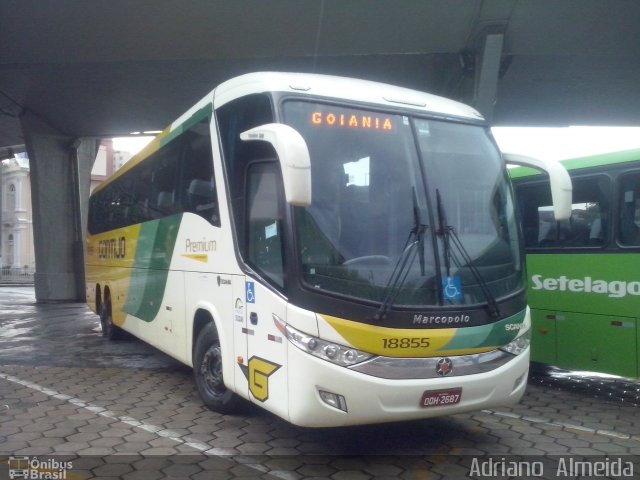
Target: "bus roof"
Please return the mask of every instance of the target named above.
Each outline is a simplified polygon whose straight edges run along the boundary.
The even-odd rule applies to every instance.
[[[635,162],[640,160],[640,149],[632,149],[630,150],[618,151],[601,154],[572,158],[561,160],[559,161],[570,172],[576,170]],[[532,168],[525,167],[519,167],[508,170],[512,179],[523,178],[538,175],[542,173]]]
[[[472,107],[456,101],[419,91],[366,80],[318,74],[275,72],[257,72],[239,76],[226,81],[215,88],[172,123],[143,149],[135,155],[110,179],[97,187],[94,191],[98,191],[111,180],[117,178],[132,168],[172,139],[194,121],[202,118],[211,112],[212,108],[217,108],[237,98],[255,93],[274,92],[304,94],[312,96],[346,100],[392,108],[400,107],[418,112],[479,121],[483,120],[482,115]]]
[[[253,93],[268,92],[287,92],[354,101],[390,107],[402,107],[419,111],[479,120],[483,118],[476,110],[469,106],[452,100],[415,90],[367,80],[318,74],[271,72],[258,72],[240,76],[220,84],[214,91],[214,107],[216,108],[238,97]]]

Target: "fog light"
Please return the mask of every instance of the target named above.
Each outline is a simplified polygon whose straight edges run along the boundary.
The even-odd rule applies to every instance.
[[[320,396],[323,402],[330,406],[343,411],[347,413],[347,407],[345,398],[341,395],[325,391],[319,390]]]

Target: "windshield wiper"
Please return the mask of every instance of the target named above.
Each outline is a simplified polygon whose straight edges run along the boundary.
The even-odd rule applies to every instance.
[[[446,222],[446,218],[439,190],[436,189],[437,212],[438,218],[438,231],[435,233],[442,235],[443,243],[445,270],[446,268],[446,276],[450,278],[451,262],[451,258],[450,235],[447,233],[449,228]]]
[[[415,237],[418,244],[417,244],[419,259],[421,274],[423,277],[425,274],[425,263],[424,240],[424,236],[426,229],[426,225],[422,224],[415,186],[412,189],[413,205],[414,225],[411,232]]]
[[[436,233],[442,236],[443,241],[444,259],[447,279],[450,277],[451,260],[453,260],[459,270],[463,265],[452,255],[451,248],[451,242],[456,247],[464,262],[471,272],[480,288],[481,291],[486,300],[488,309],[491,316],[496,317],[500,317],[500,311],[496,300],[479,270],[474,264],[469,254],[457,234],[453,226],[447,224],[446,219],[446,215],[439,190],[436,188],[436,196],[438,220],[439,227]]]
[[[385,287],[383,300],[381,304],[373,318],[377,321],[385,318],[388,311],[395,301],[410,271],[411,264],[412,266],[416,255],[418,253],[421,272],[422,277],[425,273],[424,235],[428,226],[421,223],[421,217],[417,199],[416,190],[414,186],[412,190],[413,212],[414,224],[404,245],[403,250],[397,261]]]

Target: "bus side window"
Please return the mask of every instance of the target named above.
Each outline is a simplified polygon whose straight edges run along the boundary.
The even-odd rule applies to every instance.
[[[134,201],[133,194],[132,181],[128,179],[120,178],[110,186],[111,195],[109,200],[111,204],[107,211],[108,215],[109,230],[126,226],[131,223],[132,208]]]
[[[202,180],[197,178],[191,180],[187,189],[186,196],[187,202],[185,210],[199,215],[213,223],[219,223],[217,211],[217,204],[215,196],[215,191],[213,181]]]
[[[163,212],[164,213],[173,211],[175,204],[174,196],[173,192],[158,191],[156,206],[159,212]]]
[[[599,247],[604,246],[608,239],[609,198],[610,182],[607,176],[600,175],[573,179],[573,201],[571,218],[567,221],[556,222],[553,215],[549,188],[547,183],[520,186],[516,188],[523,215],[523,230],[525,238],[525,246],[529,248]]]
[[[185,145],[181,188],[181,196],[184,211],[197,214],[215,226],[220,226],[219,208],[216,185],[213,169],[213,162],[208,117],[206,121],[202,121],[185,134]]]
[[[620,210],[619,215],[619,222],[618,237],[621,244],[627,246],[636,246],[640,245],[640,174],[628,174],[623,176],[621,182],[619,205]]]
[[[246,210],[245,176],[247,164],[256,159],[273,157],[273,148],[266,142],[246,142],[241,140],[240,134],[245,131],[257,126],[274,122],[274,117],[269,97],[262,94],[256,94],[234,100],[222,106],[216,110],[216,114],[225,165],[232,212],[232,220],[235,224],[235,229],[242,256],[246,258],[244,248],[246,241],[244,228],[246,224],[244,215]]]
[[[280,287],[284,287],[284,274],[282,232],[283,207],[278,162],[271,162],[250,163],[247,172],[247,216],[248,228],[247,249],[248,259],[250,263]]]
[[[531,185],[518,185],[516,188],[519,206],[522,217],[523,230],[526,247],[543,247],[548,242],[555,242],[556,234],[556,226],[551,213],[549,205],[551,204],[550,192],[548,187],[544,182]]]

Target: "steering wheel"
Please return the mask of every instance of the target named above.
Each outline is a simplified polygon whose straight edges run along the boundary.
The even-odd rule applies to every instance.
[[[391,260],[388,256],[382,255],[368,255],[366,256],[356,257],[343,262],[343,266],[361,266],[365,265],[370,266],[384,266],[391,265]]]

